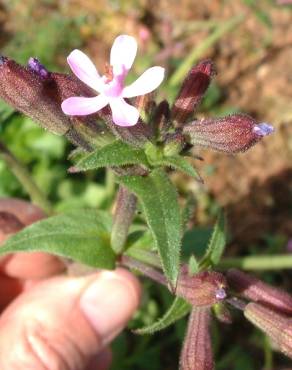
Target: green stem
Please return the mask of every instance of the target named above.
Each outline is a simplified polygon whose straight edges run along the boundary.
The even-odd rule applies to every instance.
[[[0,158],[4,160],[8,167],[18,180],[29,195],[33,203],[41,208],[43,211],[49,215],[53,213],[52,207],[45,196],[36,184],[28,171],[9,150],[4,144],[0,142]]]
[[[269,270],[292,269],[292,255],[259,255],[257,256],[251,256],[235,258],[228,258],[222,259],[218,266],[219,268],[226,269],[235,267],[240,268],[246,270]]]
[[[263,341],[265,342],[263,343],[264,349],[264,370],[272,370],[273,368],[273,352],[271,346],[270,340],[268,336],[264,335]]]
[[[169,81],[169,86],[177,86],[184,78],[187,73],[194,64],[203,56],[205,52],[219,40],[224,34],[233,30],[237,25],[243,21],[245,17],[242,14],[233,18],[228,21],[221,24],[207,37],[198,45],[196,46],[173,74]]]

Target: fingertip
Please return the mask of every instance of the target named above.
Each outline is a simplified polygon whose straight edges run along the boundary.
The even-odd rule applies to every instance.
[[[97,275],[96,279],[92,281],[82,295],[80,301],[80,307],[83,313],[100,338],[102,345],[109,343],[126,325],[128,321],[133,315],[139,304],[141,292],[140,286],[138,280],[129,272],[123,269],[118,269],[114,271],[104,271]]]

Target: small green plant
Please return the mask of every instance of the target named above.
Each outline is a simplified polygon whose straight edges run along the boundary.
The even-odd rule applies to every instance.
[[[171,169],[179,170],[202,183],[202,177],[189,161],[194,147],[205,147],[230,154],[246,151],[264,137],[273,132],[273,127],[266,123],[257,123],[250,115],[236,114],[220,118],[194,119],[194,113],[201,101],[214,75],[214,66],[210,60],[202,61],[190,69],[172,106],[166,100],[156,103],[151,92],[158,87],[164,78],[164,70],[160,67],[151,67],[129,86],[124,87],[124,80],[135,58],[137,46],[135,41],[131,36],[121,35],[115,41],[111,52],[110,65],[105,65],[105,74],[100,76],[90,59],[79,50],[73,51],[67,59],[74,75],[50,72],[35,58],[30,58],[27,68],[6,57],[0,58],[0,95],[3,100],[38,123],[45,129],[57,135],[63,135],[77,147],[70,155],[73,165],[68,166],[71,174],[105,168],[113,173],[118,186],[113,218],[109,211],[93,209],[81,209],[55,214],[54,208],[33,181],[28,171],[11,153],[4,143],[0,143],[0,157],[5,161],[31,197],[32,202],[41,207],[48,217],[29,226],[12,228],[14,235],[10,236],[0,250],[0,255],[22,251],[42,251],[50,253],[72,261],[99,269],[113,269],[119,265],[138,271],[159,284],[166,286],[175,298],[168,311],[157,322],[136,330],[137,334],[150,334],[163,329],[190,313],[190,318],[181,354],[180,365],[181,370],[195,370],[212,369],[214,365],[209,327],[212,311],[218,319],[226,323],[231,323],[230,306],[244,312],[245,317],[269,335],[288,356],[292,356],[291,314],[292,297],[238,270],[231,269],[226,274],[221,268],[237,267],[238,261],[221,260],[226,244],[225,220],[222,212],[218,215],[218,219],[204,255],[199,258],[194,247],[190,260],[181,259],[181,242],[186,229],[188,212],[183,211],[178,201],[178,193],[169,176]],[[6,212],[2,212],[0,227],[8,229],[15,220]],[[137,207],[141,207],[142,213],[137,221]]]

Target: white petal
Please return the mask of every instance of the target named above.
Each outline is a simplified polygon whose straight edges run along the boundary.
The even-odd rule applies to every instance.
[[[156,89],[160,85],[164,78],[164,72],[165,72],[164,68],[156,66],[148,69],[135,81],[130,85],[123,89],[123,97],[129,98],[146,94]]]
[[[104,95],[100,94],[99,96],[91,98],[79,97],[71,97],[63,101],[62,105],[61,106],[62,109],[65,114],[75,116],[73,115],[79,116],[88,115],[94,113],[98,111],[107,105],[109,101],[108,100]]]
[[[122,98],[115,98],[110,101],[110,108],[111,106],[113,120],[116,125],[121,126],[127,127],[128,126],[133,126],[138,122],[139,116],[139,111],[133,106],[129,104]]]
[[[67,58],[67,61],[73,73],[83,82],[87,85],[95,90],[100,91],[100,86],[101,82],[100,77],[96,68],[93,63],[86,54],[79,50],[75,48],[70,54]]]
[[[114,73],[123,69],[120,67],[124,67],[128,71],[131,67],[134,61],[137,51],[137,44],[136,39],[132,37],[127,35],[120,35],[115,39],[111,49],[110,58],[110,63],[114,68]]]

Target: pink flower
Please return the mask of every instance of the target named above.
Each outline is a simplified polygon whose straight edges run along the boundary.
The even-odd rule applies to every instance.
[[[120,35],[115,40],[112,46],[110,56],[110,66],[107,65],[105,74],[101,77],[91,60],[85,54],[79,50],[75,50],[71,52],[67,59],[69,65],[74,74],[84,83],[100,94],[95,97],[71,97],[63,101],[62,106],[63,112],[68,115],[79,116],[92,114],[100,110],[109,104],[112,112],[113,121],[116,125],[123,126],[132,126],[137,123],[139,116],[139,111],[133,106],[127,103],[124,98],[130,98],[146,94],[157,88],[161,83],[164,77],[164,68],[156,66],[148,69],[134,82],[128,86],[124,88],[124,81],[132,65],[136,55],[137,49],[137,45],[136,41],[133,37],[125,35]]]

